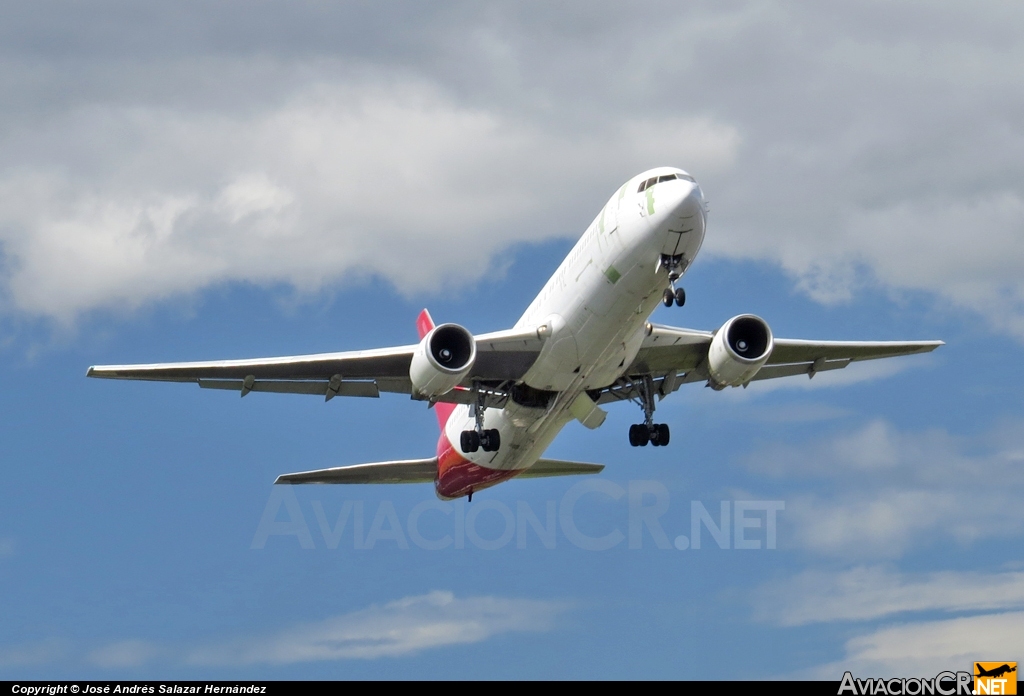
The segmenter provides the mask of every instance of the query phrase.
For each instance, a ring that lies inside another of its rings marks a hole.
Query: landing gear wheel
[[[666,307],[672,307],[675,297],[671,288],[666,288],[663,294],[663,302]]]
[[[632,382],[638,393],[637,399],[644,410],[644,423],[631,425],[629,429],[629,441],[631,446],[644,446],[649,443],[655,446],[667,446],[671,438],[668,424],[657,424],[653,422],[653,416],[655,409],[655,390],[652,376],[648,374],[641,379]]]
[[[462,432],[460,436],[460,444],[461,448],[464,453],[472,453],[477,451],[481,445],[481,438],[474,430],[468,430]]]
[[[479,439],[481,448],[486,452],[490,452],[497,451],[500,446],[500,432],[496,429],[483,430]]]
[[[674,299],[677,306],[681,307],[685,305],[686,298],[686,294],[684,289],[680,287],[675,289],[674,294]]]
[[[633,446],[638,446],[642,447],[647,445],[650,440],[650,435],[645,425],[641,424],[636,424],[630,427],[630,444]]]
[[[667,424],[653,424],[645,428],[649,433],[651,444],[655,446],[664,446],[668,445],[670,437],[669,428]]]
[[[498,450],[500,446],[500,433],[498,429],[483,429],[486,398],[485,394],[474,380],[473,392],[476,397],[476,403],[471,404],[469,413],[474,418],[475,424],[474,430],[462,431],[460,438],[460,442],[463,452],[468,453],[476,452],[480,447],[486,452],[493,452]]]

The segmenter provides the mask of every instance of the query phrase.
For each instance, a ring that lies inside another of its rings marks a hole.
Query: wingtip
[[[94,365],[88,368],[86,374],[87,377],[96,378],[117,378],[117,371],[110,366],[99,365],[99,366]]]

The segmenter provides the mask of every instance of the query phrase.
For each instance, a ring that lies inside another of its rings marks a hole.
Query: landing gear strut
[[[681,307],[685,304],[686,296],[684,289],[675,287],[676,281],[681,277],[682,271],[685,267],[683,255],[674,255],[662,254],[660,260],[660,266],[667,269],[670,287],[666,289],[663,294],[663,302],[666,307],[670,307],[674,304]]]
[[[470,411],[475,419],[475,429],[463,431],[460,436],[460,448],[465,453],[472,453],[482,449],[486,452],[498,451],[500,444],[500,432],[496,429],[484,429],[485,395],[479,388],[477,384],[473,386],[477,396],[477,403],[470,405]]]
[[[670,430],[667,424],[653,424],[653,416],[655,409],[655,393],[652,376],[644,375],[642,381],[637,383],[640,403],[644,413],[644,423],[631,425],[629,429],[629,441],[631,446],[645,446],[649,443],[655,446],[664,446],[669,444],[670,438]]]

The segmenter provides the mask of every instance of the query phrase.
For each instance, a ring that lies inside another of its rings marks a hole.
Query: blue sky
[[[441,4],[431,9],[267,5],[236,23],[231,2],[132,16],[114,2],[85,17],[57,2],[14,12],[4,40],[0,152],[0,451],[5,477],[0,536],[0,674],[8,678],[544,678],[690,678],[930,674],[981,659],[1016,659],[1024,650],[1019,628],[1024,606],[1022,376],[1022,138],[1019,8],[997,2],[963,16],[954,5],[928,4],[909,10],[854,3],[835,16],[800,6],[648,4],[644,11],[661,18],[653,41],[639,15],[612,22],[624,7]],[[420,308],[479,333],[511,326],[617,185],[647,167],[678,165],[696,174],[711,201],[707,243],[685,280],[687,307],[656,310],[657,322],[711,330],[739,312],[764,316],[777,336],[832,339],[943,339],[937,352],[718,393],[689,384],[659,406],[658,418],[673,427],[670,447],[632,449],[625,435],[637,409],[619,404],[595,433],[570,423],[548,455],[607,464],[601,477],[512,481],[438,511],[431,486],[296,487],[294,499],[272,498],[274,477],[288,471],[433,454],[438,427],[425,405],[393,395],[370,401],[204,391],[192,386],[86,380],[90,364],[268,356],[410,344]],[[630,549],[629,490],[669,505],[659,520],[669,540],[690,533],[691,500],[718,515],[720,501],[780,501],[777,549],[720,549],[705,531],[701,549],[660,548],[648,529]],[[624,540],[603,552],[578,547],[558,523],[552,549],[530,527],[495,550],[510,516],[562,514],[573,496],[572,520],[588,536],[620,531]],[[336,545],[324,536],[348,502],[362,511],[364,538],[380,515],[374,548],[356,548],[350,517]],[[475,516],[462,548],[424,549],[409,539],[409,514],[423,504],[418,530],[438,540]],[[259,535],[267,505],[285,522],[293,499],[314,548],[292,534]],[[388,535],[392,509],[407,547]],[[625,46],[617,61],[601,46]]]

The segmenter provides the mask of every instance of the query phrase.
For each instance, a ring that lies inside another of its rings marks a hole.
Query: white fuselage
[[[667,271],[661,264],[662,254],[684,257],[680,271],[687,269],[703,242],[706,220],[705,200],[699,186],[682,170],[658,167],[629,180],[610,199],[517,323],[516,328],[546,326],[548,335],[540,355],[523,379],[532,388],[559,393],[546,408],[528,408],[509,400],[503,409],[486,409],[483,427],[499,429],[502,444],[498,451],[462,454],[469,462],[490,469],[505,470],[526,469],[536,462],[564,425],[570,421],[569,407],[584,390],[606,387],[621,378],[641,347],[647,321],[669,284]],[[449,441],[457,444],[461,432],[475,427],[468,406],[457,406],[444,428]],[[668,173],[687,176],[651,185],[640,193],[637,189],[643,182]]]

